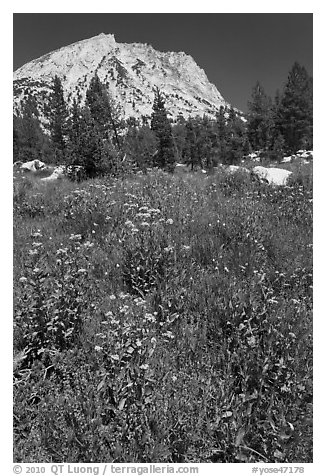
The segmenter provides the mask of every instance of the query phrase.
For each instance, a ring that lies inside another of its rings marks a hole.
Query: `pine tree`
[[[43,160],[43,152],[45,140],[40,124],[37,106],[35,99],[31,94],[28,94],[24,102],[23,102],[20,115],[14,117],[13,123],[14,129],[14,161],[18,160],[27,161],[36,159]]]
[[[218,156],[220,163],[225,163],[227,158],[227,153],[228,149],[227,145],[228,139],[228,134],[225,108],[221,105],[216,117],[217,129],[217,134]]]
[[[91,116],[89,109],[86,107],[79,111],[78,120],[74,125],[75,131],[79,133],[78,139],[75,143],[72,155],[74,159],[74,164],[84,166],[87,177],[94,177],[98,175],[114,173],[116,164],[116,153],[112,146],[109,142],[104,141],[96,125],[94,120]]]
[[[55,161],[59,162],[65,159],[66,140],[67,130],[68,110],[65,102],[63,89],[61,81],[59,77],[55,75],[52,85],[52,91],[49,102],[49,128],[54,151]]]
[[[246,133],[244,123],[233,108],[230,108],[228,115],[227,125],[226,148],[226,163],[231,164],[238,164],[243,156],[245,147],[246,139]]]
[[[191,116],[187,120],[185,128],[186,128],[185,142],[184,151],[183,153],[185,162],[187,165],[191,165],[191,171],[195,168],[200,165],[200,157],[198,151],[198,145],[197,140],[195,120]]]
[[[213,138],[212,125],[208,117],[205,115],[199,120],[197,120],[197,130],[198,152],[202,168],[206,168],[211,169],[213,166],[213,158],[214,154],[213,143]]]
[[[164,99],[162,94],[158,88],[156,87],[153,108],[153,112],[151,118],[151,129],[156,135],[158,142],[158,152],[155,157],[155,161],[157,166],[165,169],[171,172],[174,170],[175,162],[175,149],[173,141],[172,130],[170,122],[167,116]]]
[[[252,100],[248,104],[249,113],[247,127],[249,141],[253,150],[267,150],[271,144],[273,126],[272,111],[272,101],[266,94],[263,88],[258,81],[252,91]]]
[[[308,74],[305,68],[296,62],[290,71],[286,85],[280,99],[276,115],[276,127],[279,133],[283,136],[287,153],[294,153],[299,149],[303,147],[308,148],[312,148],[313,144],[313,84],[312,79]]]
[[[86,104],[88,107],[95,124],[104,140],[112,141],[115,146],[119,149],[121,149],[121,145],[119,135],[122,125],[120,110],[108,93],[106,89],[96,73],[92,79],[91,79],[89,87],[86,93]]]
[[[67,130],[68,139],[67,148],[67,162],[71,165],[81,165],[80,160],[83,152],[81,143],[83,140],[82,136],[83,128],[84,112],[75,99],[74,98],[68,121]]]
[[[147,126],[137,127],[134,125],[130,126],[126,135],[124,143],[124,150],[127,155],[131,160],[135,167],[145,172],[148,167],[152,167],[153,163],[153,156],[157,147],[157,141],[156,136],[152,130]]]

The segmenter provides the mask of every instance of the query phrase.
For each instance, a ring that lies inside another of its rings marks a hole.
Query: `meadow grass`
[[[28,180],[17,181],[14,188],[14,420],[15,438],[14,459],[18,462],[301,462],[312,462],[312,181],[310,173],[299,171],[289,187],[274,187],[252,182],[249,177],[240,173],[231,177],[224,173],[206,176],[194,173],[177,176],[154,170],[148,174],[127,177],[123,179],[103,178],[75,184],[65,181],[49,184]]]

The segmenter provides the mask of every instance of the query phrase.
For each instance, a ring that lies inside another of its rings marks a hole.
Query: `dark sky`
[[[200,67],[204,69],[209,79],[232,105],[246,112],[253,86],[259,80],[267,93],[273,97],[277,89],[282,89],[292,65],[298,60],[312,76],[313,46],[313,15],[300,13],[261,14],[181,13],[177,14],[149,13],[66,14],[23,14],[15,13],[14,18],[14,49],[14,69],[44,54],[77,41],[89,38],[100,33],[114,33],[117,42],[127,43],[138,42],[151,44],[155,49],[162,51],[183,51],[191,55]]]

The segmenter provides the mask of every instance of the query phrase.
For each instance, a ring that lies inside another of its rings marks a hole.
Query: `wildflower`
[[[142,343],[139,338],[136,340],[136,344],[138,348],[139,347],[143,344]]]
[[[112,355],[110,355],[111,358],[116,361],[119,360],[119,356],[116,354]]]
[[[22,277],[18,280],[21,282],[22,282],[22,283],[27,281],[27,278],[26,277]]]
[[[82,238],[81,234],[71,234],[69,238],[71,240],[78,241],[82,239]]]
[[[256,340],[254,336],[251,337],[247,339],[248,345],[252,347],[255,346],[256,342]]]
[[[171,331],[165,331],[167,332],[163,333],[163,336],[165,336],[170,339],[174,339],[175,336],[173,335]]]
[[[174,383],[177,379],[177,378],[174,374],[171,378]]]
[[[144,221],[143,222],[142,221],[140,225],[144,227],[149,227],[150,225],[148,222]]]
[[[40,237],[42,237],[42,234],[39,232],[34,232],[36,233],[32,233],[31,236],[35,238]]]
[[[116,296],[112,294],[112,295],[109,296],[110,301],[111,300],[115,300],[116,298]]]
[[[155,322],[155,318],[152,314],[148,313],[145,313],[144,319],[147,321],[151,322]]]
[[[38,252],[38,250],[36,249],[34,250],[29,250],[29,255],[36,255]]]
[[[127,313],[129,310],[129,306],[125,305],[121,308],[120,307],[120,312],[125,313]]]
[[[105,316],[108,317],[112,318],[113,316],[113,315],[112,311],[109,311],[105,313]]]
[[[101,352],[99,351],[103,350],[103,347],[96,345],[94,348],[96,352]]]
[[[68,250],[67,248],[61,248],[57,250],[56,254],[66,254]]]
[[[146,370],[150,367],[149,366],[148,364],[142,364],[140,367],[140,369],[145,370]]]
[[[162,250],[166,253],[168,253],[173,251],[173,247],[172,246],[167,246],[169,247],[166,247]]]
[[[79,273],[83,274],[81,273],[87,273],[87,270],[82,268],[83,269],[79,269],[78,272]]]
[[[184,245],[182,247],[183,250],[188,251],[192,248],[190,247],[192,246]]]
[[[38,273],[40,270],[40,268],[35,267],[33,270],[34,273]]]
[[[32,246],[37,247],[43,246],[42,245],[42,243],[38,242],[34,242],[33,241]]]
[[[120,291],[119,296],[121,299],[125,299],[130,296],[127,294],[123,294],[125,293],[121,292]]]
[[[170,218],[166,220],[166,224],[172,225],[173,224],[173,220]]]

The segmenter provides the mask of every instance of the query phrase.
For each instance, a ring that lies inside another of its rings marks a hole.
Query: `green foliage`
[[[312,462],[312,187],[308,179],[301,184],[298,177],[308,176],[308,171],[297,170],[293,186],[273,187],[252,182],[248,176],[240,173],[233,178],[223,172],[204,177],[195,173],[179,177],[159,171],[123,179],[93,179],[78,185],[67,182],[42,188],[33,183],[17,183],[15,194],[14,264],[15,268],[14,371],[14,409],[15,461],[20,462],[207,462]],[[22,203],[42,207],[42,215],[26,213]]]
[[[55,162],[59,163],[63,161],[65,157],[65,153],[67,136],[67,127],[68,111],[64,96],[63,87],[60,78],[56,75],[53,80],[52,89],[48,107],[49,127],[53,149],[54,149]]]
[[[312,149],[313,143],[313,84],[312,79],[308,74],[305,68],[296,62],[293,66],[289,74],[288,79],[280,99],[276,114],[276,125],[277,129],[284,137],[287,153],[294,153],[300,149]]]
[[[245,126],[242,120],[233,108],[227,109],[221,106],[216,119],[216,127],[217,155],[220,163],[229,164],[235,164],[239,163],[245,152],[249,147]]]
[[[30,366],[35,359],[41,359],[46,362],[51,361],[50,354],[69,348],[75,343],[82,329],[82,314],[89,307],[85,298],[85,286],[87,281],[88,267],[87,259],[83,253],[84,249],[80,244],[81,235],[71,235],[69,245],[56,251],[56,259],[49,263],[42,240],[41,232],[31,234],[32,243],[25,261],[24,275],[19,278],[22,287],[17,298],[17,306],[19,310],[16,315],[15,327],[16,337],[23,353],[24,364]]]
[[[40,126],[39,119],[39,115],[35,99],[32,95],[28,95],[22,105],[21,114],[13,117],[13,161],[27,161],[36,159],[43,160],[48,158],[49,154],[49,146],[48,141]]]
[[[138,127],[134,126],[129,126],[124,142],[124,149],[129,157],[130,157],[132,162],[138,170],[146,171],[147,168],[153,166],[153,157],[157,148],[157,141],[155,133],[147,126]]]
[[[88,89],[86,93],[86,106],[89,108],[90,114],[101,136],[105,141],[112,140],[113,144],[119,149],[121,148],[119,133],[121,129],[122,125],[120,117],[121,115],[119,109],[101,82],[96,73],[91,81]]]
[[[273,125],[272,114],[272,103],[270,98],[266,94],[260,83],[257,81],[252,93],[252,100],[248,104],[249,111],[247,129],[248,127],[248,137],[253,150],[265,150],[269,148],[271,143]]]
[[[173,141],[172,130],[170,122],[167,116],[167,112],[165,108],[165,102],[162,94],[158,88],[155,91],[152,117],[151,118],[151,130],[155,133],[158,143],[157,155],[155,155],[154,164],[159,167],[165,169],[170,172],[174,171],[175,157],[175,149]]]

